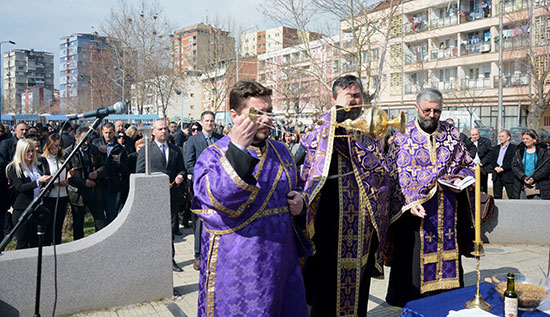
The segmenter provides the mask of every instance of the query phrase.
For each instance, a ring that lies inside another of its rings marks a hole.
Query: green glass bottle
[[[518,296],[515,290],[515,277],[513,273],[508,273],[507,278],[507,288],[504,294],[504,317],[518,317]]]

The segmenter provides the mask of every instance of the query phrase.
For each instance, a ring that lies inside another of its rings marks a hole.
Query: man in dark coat
[[[98,147],[99,151],[103,154],[105,162],[105,177],[102,181],[101,185],[103,202],[107,223],[112,222],[117,215],[123,202],[121,202],[120,198],[125,185],[124,181],[127,172],[129,174],[128,165],[127,153],[123,146],[117,143],[115,139],[114,125],[108,121],[102,128],[103,137],[94,140],[94,145]]]
[[[84,220],[86,211],[89,210],[94,219],[95,232],[101,230],[106,224],[106,218],[103,209],[101,198],[101,191],[99,188],[99,182],[103,179],[105,170],[103,156],[95,146],[87,139],[68,164],[69,176],[70,174],[68,192],[69,200],[73,217],[73,235],[75,240],[79,239],[84,237]],[[76,143],[64,149],[64,153],[66,157],[72,152],[74,148],[83,138],[89,128],[82,126],[77,129],[75,137]]]
[[[490,167],[492,174],[494,199],[502,199],[503,188],[505,188],[509,199],[517,199],[514,188],[515,177],[512,168],[512,161],[517,148],[516,146],[510,142],[511,138],[511,135],[509,130],[504,129],[500,131],[498,136],[500,144],[493,147],[491,154]]]
[[[210,145],[222,138],[222,136],[214,132],[215,121],[215,116],[213,112],[209,111],[206,111],[201,114],[201,119],[202,131],[190,137],[186,143],[185,150],[185,158],[184,156],[185,166],[188,174],[187,176],[189,180],[193,180],[193,174],[195,163],[202,152]],[[201,220],[193,214],[195,226],[195,261],[193,266],[197,271],[200,267],[200,243],[202,228]]]
[[[490,171],[490,155],[492,148],[491,140],[485,137],[481,137],[478,129],[473,127],[470,131],[470,136],[472,143],[476,146],[477,150],[476,154],[473,158],[475,164],[480,164],[481,168],[481,191],[487,193],[488,187],[488,174]]]
[[[178,228],[178,214],[180,201],[182,197],[179,186],[185,179],[185,169],[182,155],[180,149],[174,144],[167,143],[168,129],[165,121],[154,121],[152,132],[155,138],[150,144],[151,150],[151,155],[150,159],[152,172],[160,172],[169,176],[170,188],[170,206],[172,229],[172,238],[174,241],[174,227]],[[136,167],[136,172],[141,173],[145,172],[145,151],[139,151]],[[179,272],[183,271],[173,259],[173,270]],[[175,256],[175,250],[172,244],[172,255]]]

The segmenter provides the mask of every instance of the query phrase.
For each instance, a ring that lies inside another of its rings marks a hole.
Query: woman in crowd
[[[135,141],[137,141],[140,137],[138,129],[133,125],[132,125],[127,128],[129,129],[126,129],[126,135]]]
[[[520,197],[520,199],[550,199],[550,153],[544,144],[539,144],[537,132],[529,128],[523,132],[522,136],[523,142],[519,145],[512,162],[512,169],[516,178],[515,188],[516,192],[516,197]]]
[[[28,205],[39,195],[41,186],[45,184],[50,180],[51,176],[47,175],[41,175],[37,166],[37,157],[34,143],[27,139],[20,139],[17,143],[13,161],[8,164],[6,168],[6,173],[16,192],[16,198],[13,207],[12,219],[15,224]],[[16,234],[17,243],[15,249],[21,249],[38,246],[37,231],[37,223],[34,217],[21,226]]]
[[[292,149],[295,143],[295,138],[294,134],[290,131],[286,130],[284,134],[283,143],[288,150],[292,153]]]
[[[44,199],[44,205],[50,212],[50,216],[48,224],[46,228],[45,245],[56,244],[61,244],[62,229],[67,209],[68,201],[68,195],[67,190],[68,182],[66,168],[60,173],[58,178],[55,180],[54,185]],[[44,175],[55,175],[64,162],[63,144],[63,140],[59,138],[59,134],[51,134],[46,141],[41,159],[42,163],[42,171]]]

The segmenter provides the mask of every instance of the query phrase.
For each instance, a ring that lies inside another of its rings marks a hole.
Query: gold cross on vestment
[[[450,241],[453,238],[454,232],[452,232],[451,228],[449,228],[447,233],[445,233],[445,235]]]
[[[428,238],[430,244],[431,243],[433,242],[431,241],[437,237],[432,233],[428,234],[430,235],[425,236],[427,240]]]

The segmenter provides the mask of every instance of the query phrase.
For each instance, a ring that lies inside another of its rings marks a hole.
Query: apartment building
[[[171,36],[173,62],[176,70],[181,72],[193,70],[204,71],[209,65],[235,57],[235,48],[234,39],[228,32],[211,25],[202,23],[198,23],[181,29]]]
[[[237,59],[231,59],[218,63],[216,67],[212,67],[209,72],[203,72],[200,76],[200,81],[202,89],[202,111],[209,110],[218,113],[227,113],[229,110],[229,95],[230,89],[237,81],[245,79],[257,80],[258,68],[258,58],[255,56],[241,57]]]
[[[302,38],[307,42],[321,38],[322,35],[314,32],[303,32],[303,36],[300,36],[301,33],[297,29],[282,26],[278,27],[256,32],[249,33],[241,35],[241,40],[240,47],[242,56],[253,56],[273,52],[299,44]]]
[[[324,38],[258,55],[258,81],[268,87],[273,89],[272,101],[275,112],[287,112],[291,114],[310,113],[316,109],[326,109],[331,103],[331,86],[338,73],[338,51],[337,46],[338,42],[337,38]]]
[[[54,88],[53,82],[54,78],[53,61],[53,54],[49,52],[24,49],[15,49],[4,53],[3,70],[4,77],[3,84],[4,112],[25,113],[25,111],[33,112],[39,110],[32,108],[23,108],[22,103],[22,96],[25,91],[37,88],[43,88],[49,91],[49,99],[43,102],[47,104],[53,104],[52,95],[51,93]]]
[[[121,99],[122,89],[122,70],[116,66],[121,64],[115,59],[122,56],[122,52],[115,49],[116,41],[97,34],[77,33],[61,38],[59,44],[60,53],[59,58],[59,75],[60,107],[67,112],[82,112],[109,105]]]
[[[498,1],[484,0],[455,1],[441,0],[413,0],[402,3],[391,17],[389,34],[394,37],[389,40],[382,74],[377,76],[377,63],[369,66],[372,76],[381,79],[381,88],[377,104],[388,109],[393,116],[403,109],[410,119],[415,115],[413,107],[416,94],[423,87],[438,88],[445,96],[445,110],[472,113],[472,118],[478,120],[478,124],[497,127],[498,107],[499,68],[502,64],[503,104],[503,129],[524,125],[531,94],[535,88],[531,74],[532,68],[528,66],[529,46],[538,54],[536,72],[548,69],[549,62],[540,52],[549,52],[550,22],[547,11],[540,7],[541,1],[535,1],[532,11],[534,18],[529,20],[531,0],[504,0],[504,7],[502,40],[499,35],[499,8]],[[389,2],[382,2],[370,15],[369,19],[384,16],[381,12],[389,12]],[[541,119],[541,128],[550,129],[550,111],[546,111]],[[378,57],[383,39],[379,37],[372,42],[378,47],[369,55]],[[347,21],[341,21],[341,31],[343,40],[350,31]],[[462,122],[461,128],[469,128],[474,122]],[[499,57],[499,45],[503,46],[502,62]]]

